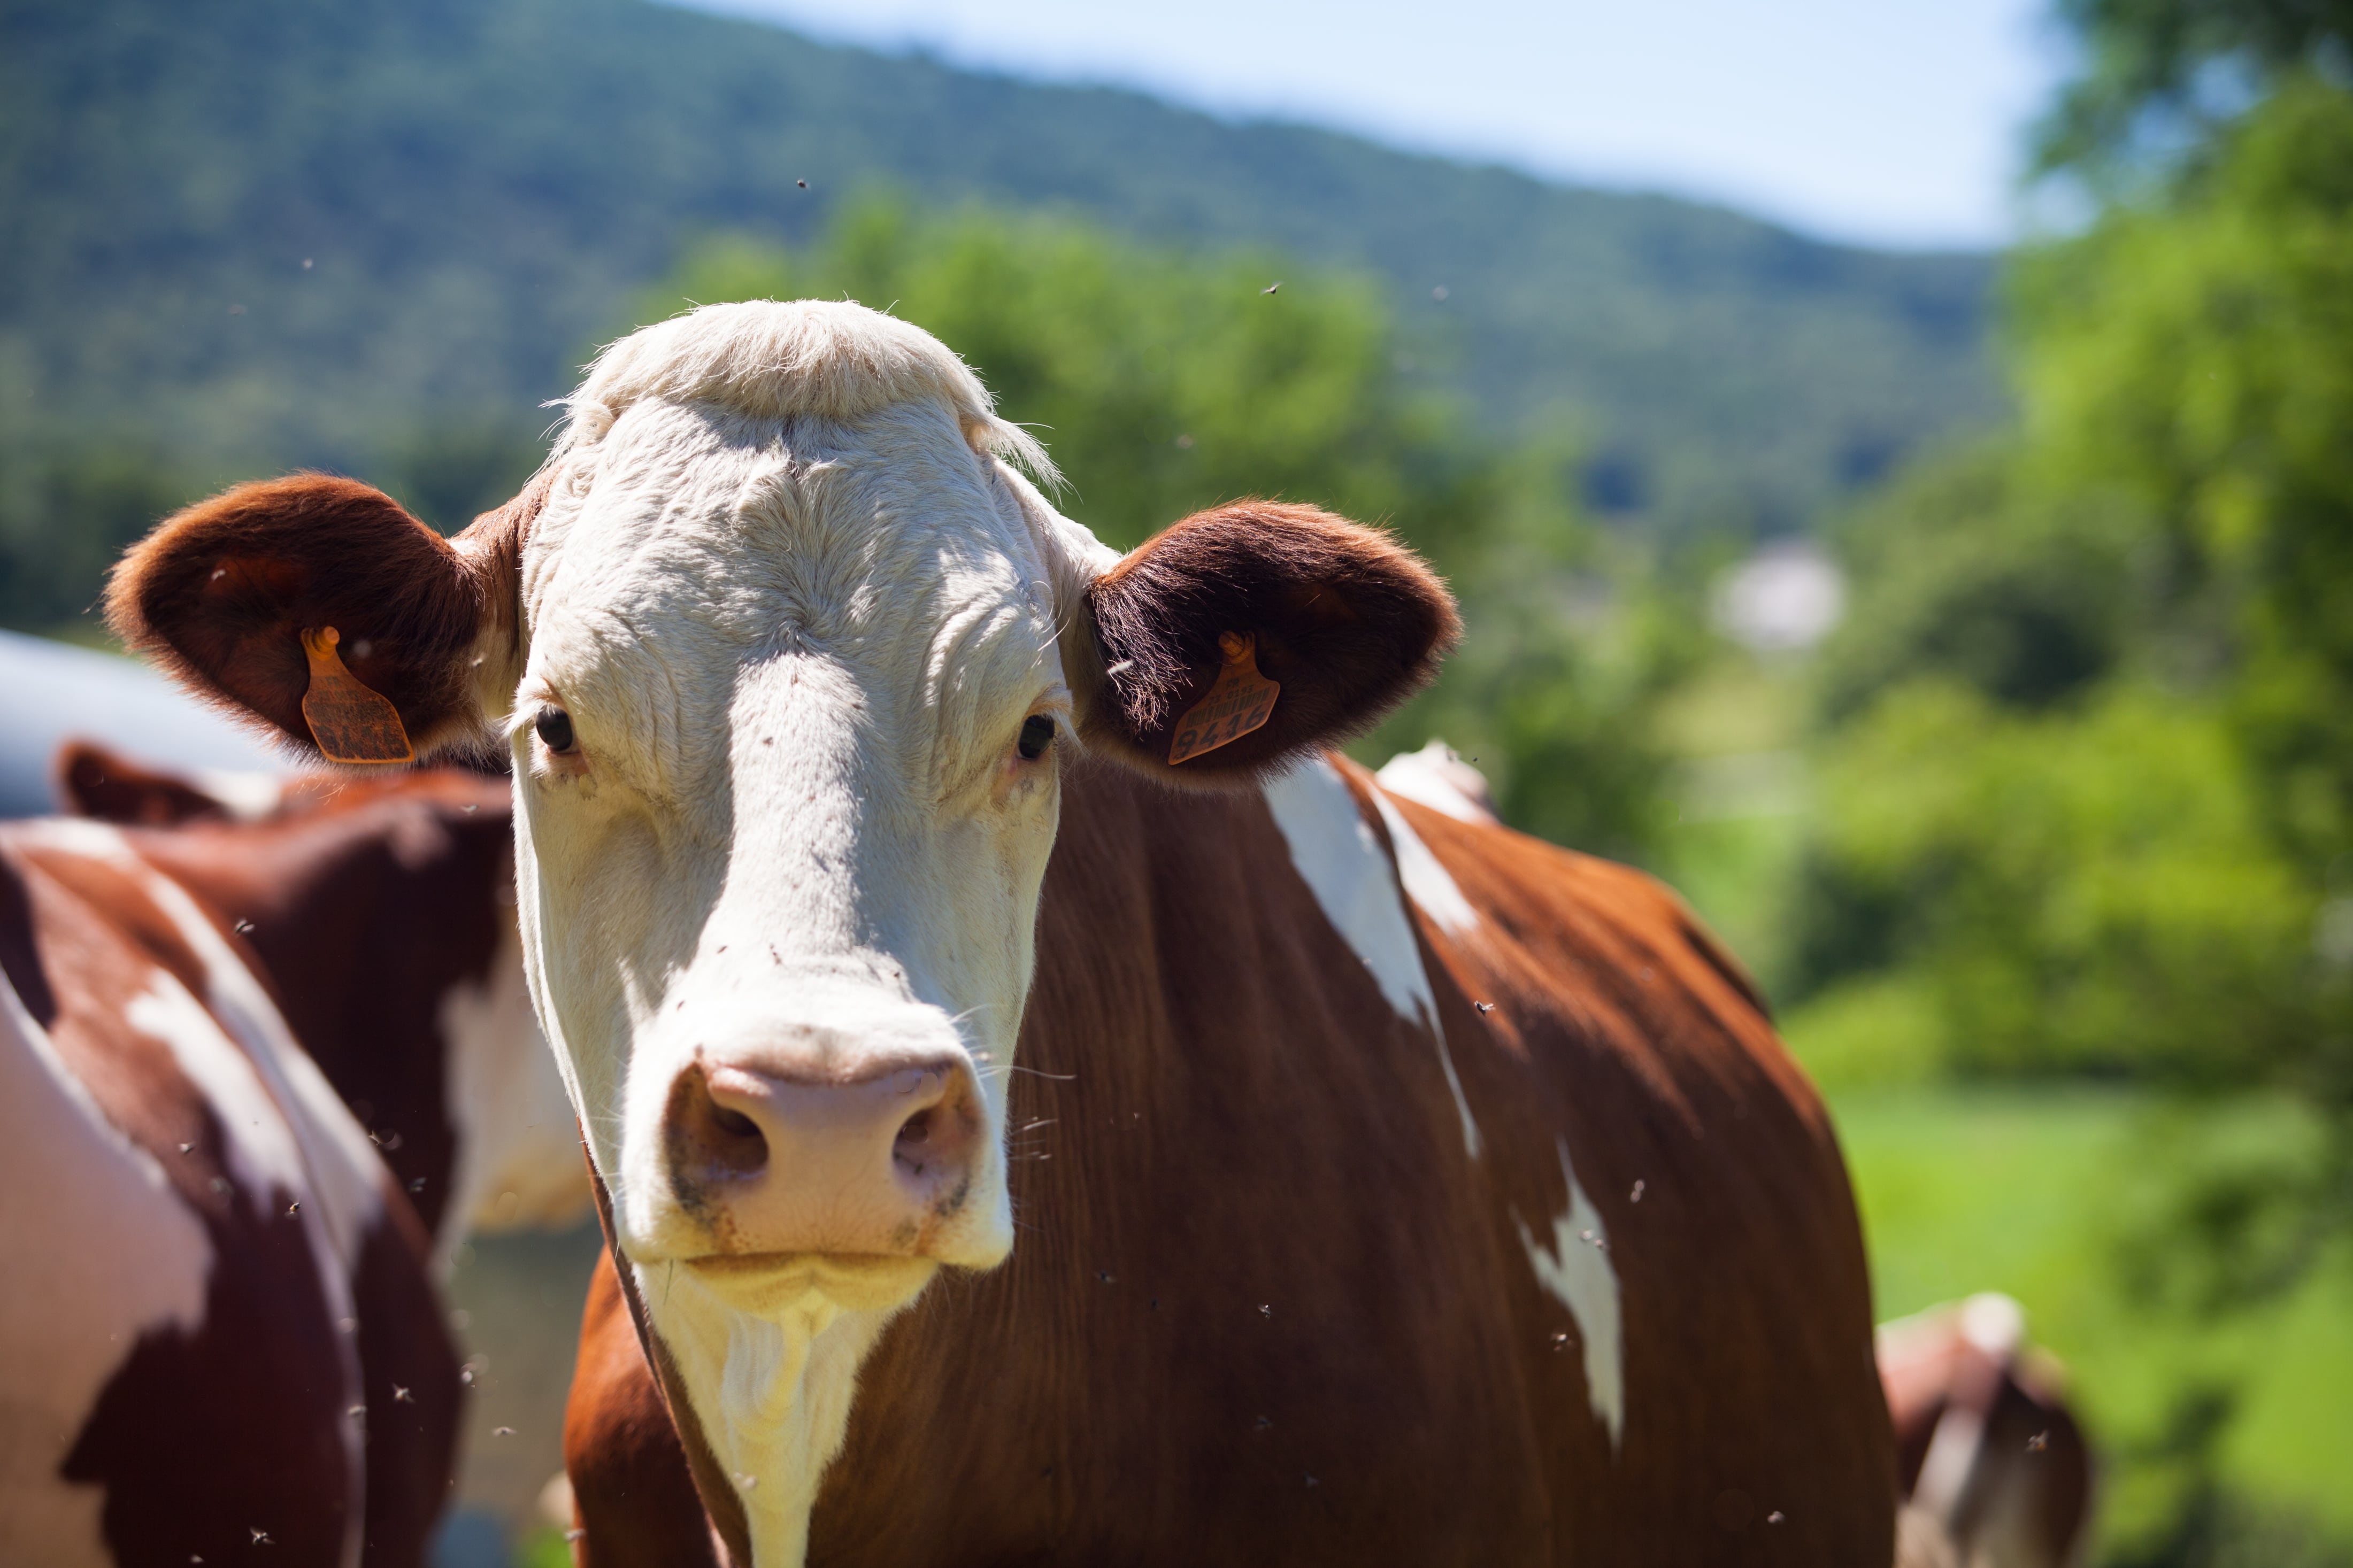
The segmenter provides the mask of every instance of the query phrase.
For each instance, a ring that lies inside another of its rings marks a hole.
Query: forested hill
[[[1592,498],[1604,509],[1739,527],[1793,524],[1925,438],[1995,416],[2000,396],[1986,349],[1989,258],[1889,255],[1820,243],[1725,212],[1674,200],[1573,189],[1288,124],[1233,124],[1123,91],[1047,87],[813,42],[775,27],[626,0],[0,0],[0,459],[79,442],[132,441],[206,467],[313,462],[361,468],[435,431],[535,431],[594,342],[615,333],[686,243],[723,229],[806,239],[842,198],[886,182],[915,200],[1068,209],[1152,243],[1264,249],[1305,268],[1366,269],[1389,289],[1413,374],[1439,379],[1512,434],[1571,411],[1585,438]]]

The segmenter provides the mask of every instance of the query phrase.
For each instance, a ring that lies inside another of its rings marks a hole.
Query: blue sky
[[[1685,194],[1726,204],[1829,237],[1905,247],[2000,245],[2018,228],[2011,194],[2023,128],[2059,78],[2065,58],[2036,0],[1456,0],[1443,6],[1391,0],[1185,0],[1145,6],[1092,0],[692,0],[705,8],[769,18],[827,38],[894,49],[921,47],[955,62],[1045,80],[1115,83],[1233,117],[1279,116],[1356,132],[1394,145],[1497,161],[1566,180]]]

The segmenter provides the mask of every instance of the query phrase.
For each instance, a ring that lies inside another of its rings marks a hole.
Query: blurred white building
[[[1799,651],[1814,646],[1841,622],[1846,606],[1846,584],[1841,570],[1822,548],[1807,541],[1782,541],[1762,547],[1726,576],[1716,591],[1713,610],[1715,624],[1722,634],[1761,654]]]

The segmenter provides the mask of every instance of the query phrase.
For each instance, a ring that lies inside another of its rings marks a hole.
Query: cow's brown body
[[[829,1471],[811,1531],[811,1563],[1887,1563],[1892,1547],[1895,1460],[1873,1360],[1869,1295],[1856,1215],[1827,1117],[1736,970],[1673,897],[1635,872],[1400,802],[1398,806],[1481,917],[1461,938],[1415,915],[1446,1036],[1484,1148],[1471,1159],[1430,1037],[1393,1010],[1294,870],[1282,837],[1256,795],[1175,795],[1102,767],[1071,778],[1040,914],[1039,976],[1024,1024],[1014,1121],[1019,1245],[999,1270],[944,1278],[892,1327],[861,1376],[847,1448]],[[591,1300],[568,1434],[585,1564],[687,1562],[720,1550],[680,1481],[686,1468],[608,1264]],[[1620,1452],[1590,1408],[1574,1319],[1537,1284],[1520,1227],[1545,1238],[1566,1201],[1557,1150],[1564,1142],[1605,1224],[1624,1305],[1625,1426]]]

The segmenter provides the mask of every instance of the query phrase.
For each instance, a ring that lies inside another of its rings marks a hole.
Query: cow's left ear
[[[516,560],[546,490],[545,476],[453,540],[445,540],[376,489],[336,476],[303,474],[238,486],[168,518],[117,563],[106,593],[109,625],[128,646],[153,658],[184,685],[242,715],[266,722],[298,749],[316,754],[322,748],[303,709],[321,659],[338,658],[350,678],[388,702],[417,756],[473,742],[500,682],[512,692],[519,657]]]
[[[1451,594],[1422,562],[1386,534],[1309,506],[1250,500],[1200,512],[1168,528],[1092,580],[1084,595],[1094,647],[1073,678],[1088,746],[1174,783],[1233,788],[1271,773],[1310,748],[1338,743],[1368,728],[1430,679],[1461,630]]]

